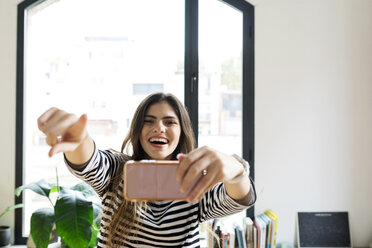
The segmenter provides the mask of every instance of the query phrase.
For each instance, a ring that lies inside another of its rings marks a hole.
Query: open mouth
[[[169,143],[168,139],[164,138],[160,138],[159,137],[155,138],[150,138],[149,141],[151,144],[158,145],[165,145]]]

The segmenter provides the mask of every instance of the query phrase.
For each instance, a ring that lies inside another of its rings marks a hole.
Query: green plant
[[[7,207],[4,211],[0,213],[0,219],[8,212],[11,210],[19,208],[22,208],[24,206],[21,202],[21,204],[18,204]]]
[[[70,188],[51,184],[42,179],[40,181],[19,187],[15,190],[18,197],[24,189],[29,189],[40,195],[45,196],[51,204],[53,208],[42,208],[35,211],[31,217],[31,225],[30,232],[33,240],[37,247],[43,248],[48,246],[51,232],[54,225],[56,226],[56,231],[61,240],[63,246],[74,248],[95,247],[97,243],[97,236],[99,229],[102,209],[100,204],[93,202],[87,199],[92,196],[97,196],[91,187],[85,183],[80,183]],[[52,193],[57,193],[57,198],[54,204],[51,197]]]

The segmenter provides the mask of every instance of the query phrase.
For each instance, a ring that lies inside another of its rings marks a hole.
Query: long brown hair
[[[139,160],[147,158],[147,155],[141,145],[140,140],[141,131],[144,123],[145,115],[150,107],[155,103],[166,102],[173,108],[179,120],[181,127],[181,132],[178,146],[176,148],[172,154],[171,159],[176,159],[177,154],[182,153],[188,153],[194,149],[195,144],[195,140],[188,112],[182,103],[172,94],[158,93],[153,93],[145,98],[139,105],[136,110],[131,123],[130,129],[122,144],[121,151],[124,157],[135,160]],[[110,227],[108,241],[109,247],[114,244],[113,240],[117,231],[119,230],[125,238],[130,234],[130,230],[136,230],[135,225],[140,223],[137,218],[138,214],[138,208],[142,209],[146,212],[146,204],[127,201],[124,199],[119,209],[113,217]],[[118,188],[122,175],[124,166],[122,166],[121,171],[114,179],[113,186]],[[132,154],[128,154],[131,148],[132,150]],[[128,159],[123,159],[124,161]]]

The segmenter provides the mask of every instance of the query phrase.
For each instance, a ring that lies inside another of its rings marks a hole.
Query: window
[[[18,25],[17,96],[17,133],[16,186],[23,185],[43,178],[54,183],[57,167],[60,183],[71,184],[78,182],[64,167],[62,155],[49,159],[47,155],[48,147],[41,132],[37,129],[36,118],[52,105],[80,115],[85,112],[88,116],[88,130],[100,148],[111,148],[119,150],[128,129],[135,108],[145,95],[157,91],[171,92],[184,102],[189,110],[199,145],[210,145],[226,152],[240,154],[250,162],[252,176],[254,167],[253,154],[253,7],[243,0],[205,0],[201,1],[187,0],[132,1],[128,0],[50,0],[40,1],[25,1],[19,4]],[[44,204],[35,194],[25,191],[22,201],[27,205],[22,214],[16,214],[15,243],[24,243],[29,231],[29,220],[33,211]],[[246,213],[253,217],[253,208]],[[90,11],[82,11],[88,7]]]
[[[243,149],[243,115],[242,111],[243,83],[243,31],[243,18],[244,16],[242,11],[222,1],[210,0],[199,1],[199,59],[199,101],[198,108],[199,112],[198,131],[199,146],[208,145],[218,150],[230,154],[236,154],[242,157]],[[224,229],[232,229],[234,222],[242,223],[241,219],[247,214],[242,212],[231,216],[223,218],[222,223]]]
[[[145,95],[145,96],[153,92],[163,92],[164,90],[164,85],[162,84],[150,83],[152,84],[133,84],[133,95]]]

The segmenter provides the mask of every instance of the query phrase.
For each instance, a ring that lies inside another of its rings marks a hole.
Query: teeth
[[[152,138],[148,141],[153,142],[158,142],[167,143],[169,142],[165,139],[161,138]]]

